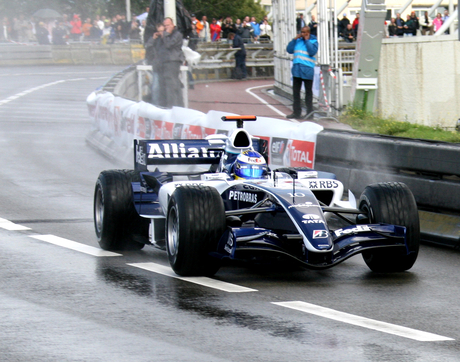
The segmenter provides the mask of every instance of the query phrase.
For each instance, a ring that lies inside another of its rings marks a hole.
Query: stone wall
[[[456,35],[435,37],[431,36],[424,36],[390,39],[383,40],[379,70],[379,86],[377,107],[385,117],[393,116],[398,120],[432,126],[454,127],[460,117],[460,44]]]

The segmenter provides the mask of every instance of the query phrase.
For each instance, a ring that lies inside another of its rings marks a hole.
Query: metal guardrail
[[[377,182],[394,181],[406,183],[412,191],[419,207],[423,209],[437,212],[458,213],[460,202],[460,144],[454,144],[430,141],[335,130],[324,130],[318,134],[317,140],[315,168],[334,173],[344,182],[344,186],[359,195],[366,185]]]
[[[235,61],[234,56],[237,50],[232,48],[230,44],[222,42],[220,43],[212,43],[200,44],[197,50],[201,55],[201,61],[195,66],[193,66],[192,71],[196,80],[223,79],[227,79],[231,78],[231,72],[235,65]],[[261,44],[246,44],[246,66],[248,70],[249,77],[272,77],[274,74],[274,59],[273,61],[274,52],[272,43],[263,43]]]

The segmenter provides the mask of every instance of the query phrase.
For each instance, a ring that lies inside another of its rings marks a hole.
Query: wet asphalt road
[[[210,287],[170,277],[166,253],[149,247],[141,251],[106,256],[99,254],[92,222],[92,199],[95,180],[101,170],[121,167],[87,147],[84,140],[89,128],[85,100],[87,95],[120,67],[53,66],[0,68],[0,321],[0,361],[6,361],[349,361],[459,361],[460,342],[460,299],[459,286],[460,254],[455,251],[423,245],[417,262],[409,272],[391,275],[371,274],[359,255],[328,271],[314,271],[250,268],[240,265],[228,265],[217,273]],[[219,282],[231,283],[233,287],[246,287],[252,290],[231,292],[219,289]],[[166,275],[144,269],[153,266],[158,269],[165,265]],[[309,307],[308,311],[292,310],[294,300],[297,308]]]

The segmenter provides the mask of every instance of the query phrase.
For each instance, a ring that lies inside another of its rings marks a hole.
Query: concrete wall
[[[0,66],[42,64],[118,64],[123,65],[132,64],[144,59],[145,51],[143,45],[135,44],[124,44],[104,45],[85,43],[71,43],[73,44],[60,46],[42,45],[33,46],[11,45],[5,45],[0,47]]]
[[[454,127],[460,116],[460,43],[455,35],[435,37],[431,36],[393,39],[385,39],[382,45],[379,69],[379,87],[377,105],[378,110],[386,117],[393,116],[398,120],[432,126]]]

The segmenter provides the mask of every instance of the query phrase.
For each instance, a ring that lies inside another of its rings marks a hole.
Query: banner
[[[217,111],[210,111],[206,114],[196,110],[177,107],[170,109],[163,109],[146,102],[136,102],[102,91],[97,91],[90,94],[87,99],[87,104],[93,127],[104,135],[110,138],[119,146],[133,149],[133,139],[203,139],[212,134],[227,134],[237,126],[234,122],[222,122],[221,117],[225,115],[238,115]],[[312,122],[295,123],[290,121],[266,117],[258,117],[256,122],[245,122],[244,127],[253,136],[267,140],[269,144],[269,162],[272,167],[314,167],[314,162],[316,139],[318,133],[323,130],[322,126]]]

